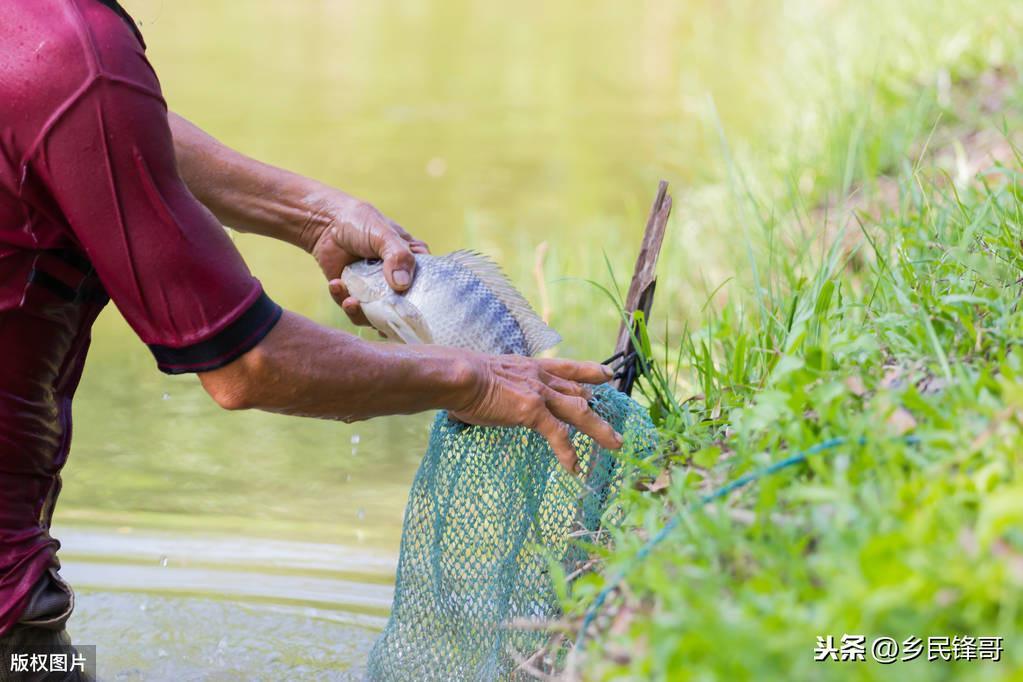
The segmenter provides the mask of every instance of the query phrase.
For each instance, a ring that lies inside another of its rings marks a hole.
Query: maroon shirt
[[[256,345],[280,317],[280,308],[267,298],[218,222],[189,192],[177,173],[166,106],[140,37],[115,2],[97,0],[1,0],[0,5],[0,636],[18,620],[34,582],[55,562],[58,543],[48,532],[71,437],[71,400],[80,377],[90,338],[90,326],[109,297],[155,356],[160,369],[171,374],[221,367]]]

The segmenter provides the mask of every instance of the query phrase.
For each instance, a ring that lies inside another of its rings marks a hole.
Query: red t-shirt
[[[221,367],[256,345],[279,319],[281,310],[266,295],[213,215],[191,195],[177,173],[166,104],[137,32],[118,6],[110,0],[3,0],[0,4],[0,635],[22,614],[30,588],[55,560],[59,544],[48,532],[71,437],[71,400],[82,370],[93,321],[109,297],[156,358],[159,369],[169,373],[193,372]]]

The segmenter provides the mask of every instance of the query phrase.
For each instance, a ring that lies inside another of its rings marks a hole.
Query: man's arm
[[[42,143],[32,168],[57,201],[112,299],[157,359],[161,370],[172,373],[196,372],[216,403],[230,409],[254,408],[288,414],[351,420],[444,407],[469,423],[532,427],[548,438],[562,463],[571,468],[576,457],[568,437],[568,423],[577,426],[607,447],[617,447],[620,438],[586,405],[587,390],[578,382],[595,383],[609,378],[604,367],[590,363],[488,355],[438,347],[410,347],[368,342],[338,330],[325,328],[276,306],[263,293],[220,226],[180,180],[162,102],[154,96],[116,82],[102,82],[83,96]]]
[[[179,115],[170,112],[168,116],[179,173],[194,196],[211,210],[221,223],[238,230],[272,237],[292,244],[310,252],[330,220],[320,208],[333,190],[310,179],[257,161],[232,150]]]
[[[504,426],[526,425],[542,434],[550,443],[559,461],[570,471],[577,466],[567,424],[571,424],[595,438],[604,448],[618,448],[622,438],[587,406],[590,390],[582,385],[608,381],[611,371],[598,363],[488,355],[437,346],[408,346],[364,341],[344,332],[325,328],[286,310],[281,320],[257,346],[223,368],[198,374],[207,392],[225,409],[259,409],[286,414],[352,421],[390,414],[404,414],[443,408],[467,423]]]
[[[221,223],[238,230],[268,236],[293,244],[313,255],[327,279],[331,295],[356,324],[368,324],[355,299],[350,298],[339,277],[343,267],[362,258],[381,258],[384,262],[385,275],[393,289],[400,291],[408,287],[414,272],[414,253],[427,253],[427,246],[369,204],[317,181],[252,159],[226,146],[184,118],[171,112],[169,118],[178,170],[192,194],[211,210]]]
[[[585,403],[590,391],[579,384],[606,382],[611,372],[594,363],[489,356],[439,347],[411,347],[366,342],[343,332],[326,329],[288,311],[257,347],[225,367],[199,374],[204,387],[219,404],[228,409],[254,408],[294,415],[350,420],[444,408],[471,424],[526,425],[542,433],[551,443],[560,462],[571,470],[576,463],[566,424],[572,424],[596,438],[605,447],[618,447],[622,440]],[[361,257],[382,257],[390,285],[399,291],[408,285],[414,266],[413,252],[425,252],[427,247],[370,206],[325,185],[254,160],[228,148],[180,116],[169,115],[178,168],[190,191],[226,225],[289,242],[315,255],[328,279],[335,280],[344,266]],[[337,281],[331,281],[331,293],[355,322],[362,322],[361,313]]]
[[[60,209],[70,229],[67,239],[84,252],[119,311],[153,353],[161,370],[174,374],[195,372],[216,402],[231,409],[256,408],[291,414],[348,420],[441,407],[472,423],[529,426],[547,435],[563,463],[570,466],[575,455],[567,436],[567,422],[594,436],[601,444],[613,448],[619,441],[611,428],[586,406],[584,382],[606,381],[607,373],[598,364],[494,356],[436,347],[413,348],[370,343],[285,312],[268,297],[208,208],[199,202],[181,178],[164,101],[158,83],[137,42],[120,20],[103,12],[97,20],[94,44],[100,61],[117,70],[72,93],[57,122],[44,132],[24,161],[33,192],[47,193]],[[243,173],[251,189],[233,184],[205,195],[219,209],[248,196],[247,226],[270,230],[295,221],[273,219],[277,209],[253,200],[262,173]],[[377,255],[393,245],[394,232],[360,232],[348,242]],[[220,170],[232,177],[232,157],[228,149],[207,172],[212,179]],[[304,230],[280,232],[302,243]]]

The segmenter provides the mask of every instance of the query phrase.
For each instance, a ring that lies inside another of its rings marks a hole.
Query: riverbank
[[[1017,473],[1023,441],[1021,277],[1023,273],[1023,213],[1019,193],[1020,155],[1012,144],[1021,115],[1017,57],[1007,52],[993,62],[981,33],[952,35],[960,42],[956,58],[911,74],[900,69],[879,73],[863,93],[865,108],[837,109],[816,159],[799,172],[774,174],[774,183],[754,184],[738,162],[730,170],[731,210],[745,221],[746,269],[696,303],[698,322],[650,353],[657,378],[645,390],[669,446],[660,459],[637,466],[635,485],[621,500],[628,519],[613,535],[601,572],[573,582],[566,626],[578,629],[598,594],[625,571],[625,578],[600,610],[575,670],[585,679],[878,679],[895,674],[877,661],[872,643],[888,636],[901,647],[893,664],[901,680],[1016,680],[1023,669],[1023,653],[1017,646],[1023,624],[1023,485]],[[732,480],[829,441],[834,445],[703,508],[698,501]],[[865,637],[864,662],[814,659],[832,639],[836,657],[857,650],[847,635]],[[995,636],[1004,648],[997,663],[976,658]],[[651,537],[678,516],[678,527],[652,548]],[[877,92],[892,96],[878,106]]]

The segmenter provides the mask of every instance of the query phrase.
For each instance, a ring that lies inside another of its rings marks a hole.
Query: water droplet
[[[352,477],[350,473],[349,473],[345,475],[345,482],[350,482],[352,479]]]
[[[139,606],[139,610],[143,612],[147,610],[147,604],[146,602],[142,602]]]
[[[157,654],[159,658],[164,658],[169,656],[169,654],[166,650],[161,648],[162,649],[159,649]]]
[[[358,508],[356,513],[357,517],[360,521],[365,519],[366,513],[364,509],[364,508],[359,507],[361,508]]]
[[[351,445],[355,445],[359,444],[361,440],[361,436],[358,434],[353,434],[350,439]]]
[[[353,456],[357,456],[358,454],[358,448],[353,446],[351,449],[351,455]]]
[[[161,567],[166,567],[168,564],[168,558],[166,555],[162,555],[159,562]]]
[[[171,396],[170,395],[170,394],[165,392],[165,393],[162,394],[162,400],[169,400]]]

